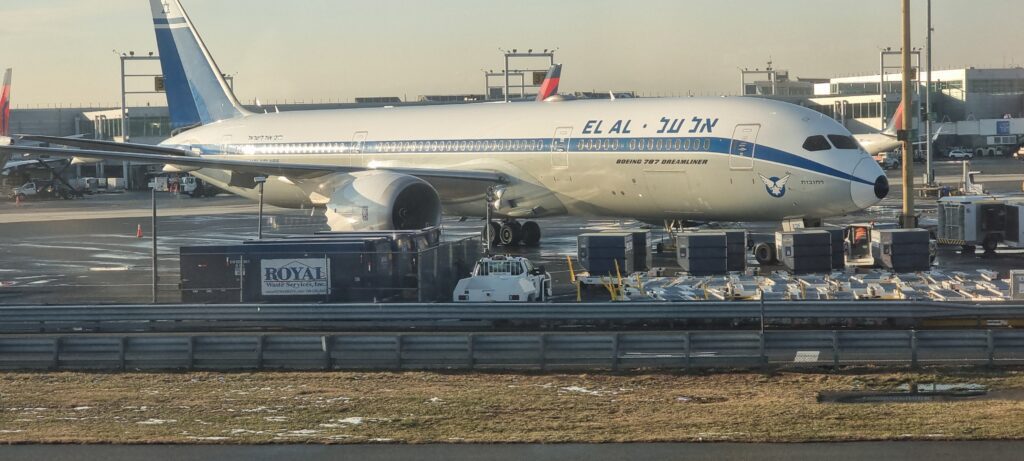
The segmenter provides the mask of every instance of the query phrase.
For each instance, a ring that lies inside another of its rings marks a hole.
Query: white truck
[[[469,277],[459,281],[453,293],[453,301],[458,302],[544,302],[551,296],[551,276],[541,267],[536,267],[527,258],[512,256],[490,256],[479,259]]]

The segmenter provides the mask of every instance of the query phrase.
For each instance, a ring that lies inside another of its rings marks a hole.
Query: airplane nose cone
[[[876,204],[888,195],[889,191],[889,183],[880,166],[872,158],[867,158],[859,162],[854,170],[853,174],[854,178],[851,182],[851,197],[855,206],[860,209],[864,209]]]

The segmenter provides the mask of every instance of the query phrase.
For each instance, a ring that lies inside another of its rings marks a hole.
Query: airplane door
[[[760,128],[759,124],[736,125],[730,147],[730,169],[735,170],[751,170],[753,167],[753,161],[755,154],[755,149],[758,133]]]
[[[365,131],[355,132],[353,139],[353,143],[351,153],[348,157],[350,166],[364,166],[366,163],[365,158],[363,154],[365,141],[367,138],[368,133]]]
[[[568,153],[573,127],[561,127],[556,129],[552,140],[551,155],[551,163],[553,168],[561,168],[563,169],[568,167]]]

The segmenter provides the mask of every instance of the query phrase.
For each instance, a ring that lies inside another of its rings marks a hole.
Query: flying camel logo
[[[779,177],[767,177],[758,173],[758,175],[764,184],[769,195],[776,198],[780,198],[784,196],[786,192],[786,185],[792,175],[788,174],[784,177],[780,179]]]
[[[309,258],[307,259],[265,259],[261,261],[262,295],[328,295],[329,281],[328,259]]]

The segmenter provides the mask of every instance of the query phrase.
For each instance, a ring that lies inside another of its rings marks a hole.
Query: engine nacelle
[[[409,230],[415,230],[440,225],[442,208],[439,195],[430,184],[414,176],[384,171],[365,171],[350,174],[350,179],[341,183],[332,193],[326,207],[327,223],[333,231]]]

